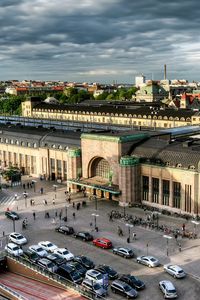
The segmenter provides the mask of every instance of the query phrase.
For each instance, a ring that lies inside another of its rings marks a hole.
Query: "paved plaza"
[[[124,209],[118,206],[117,202],[105,200],[97,200],[97,208],[95,201],[91,201],[81,193],[71,195],[71,204],[66,199],[66,186],[59,184],[54,185],[54,183],[41,181],[36,182],[36,190],[29,189],[27,199],[23,199],[23,187],[15,187],[12,192],[18,194],[18,199],[11,204],[9,208],[19,212],[21,220],[15,222],[15,230],[22,233],[22,219],[28,217],[28,230],[23,232],[31,239],[31,243],[38,241],[38,233],[41,232],[41,238],[46,235],[46,239],[54,241],[58,237],[54,235],[54,231],[55,227],[61,224],[67,224],[73,226],[76,231],[80,230],[91,231],[95,237],[102,236],[109,238],[115,246],[125,245],[133,248],[137,256],[147,254],[156,256],[160,260],[161,264],[172,262],[181,265],[184,269],[193,279],[197,280],[197,287],[200,281],[199,255],[200,241],[200,234],[198,224],[195,229],[198,239],[193,239],[183,238],[179,241],[181,244],[181,253],[177,242],[174,237],[168,240],[164,237],[164,233],[160,231],[138,226],[130,227],[130,244],[126,243],[129,235],[129,228],[126,221],[122,219],[113,219],[113,222],[109,221],[109,213],[113,210],[120,211],[123,215]],[[171,228],[177,228],[181,229],[184,222],[187,230],[194,231],[194,225],[191,221],[180,218],[174,218],[160,215],[159,220],[159,224],[164,224]],[[7,206],[1,206],[1,212],[0,216],[1,222],[1,235],[6,235],[13,231],[14,224],[11,220],[5,219],[4,212]],[[131,208],[126,208],[126,213],[136,216],[146,218],[147,211],[133,207]],[[152,271],[145,267],[141,267],[137,269],[137,276],[147,276],[152,275]],[[77,203],[87,201],[86,207],[82,207],[77,211]],[[62,213],[62,218],[67,215],[67,223],[59,219],[59,213]],[[118,225],[123,229],[123,236],[118,236]],[[77,248],[77,242],[72,239],[70,246]],[[91,251],[85,243],[82,250]],[[96,252],[102,254],[102,249],[95,248]],[[30,199],[34,199],[35,205],[31,205]],[[132,232],[136,233],[136,240],[133,239]],[[123,260],[122,270],[127,262]],[[47,211],[49,214],[50,218],[45,218]],[[99,231],[95,232],[95,224]],[[36,216],[36,221],[33,217],[34,212]],[[26,181],[32,181],[28,177]],[[43,194],[40,193],[43,186]],[[46,206],[44,200],[48,201]],[[72,216],[75,212],[75,218]],[[109,260],[113,259],[113,255]],[[190,299],[196,299],[195,297]]]

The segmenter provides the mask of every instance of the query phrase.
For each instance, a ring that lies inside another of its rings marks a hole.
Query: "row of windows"
[[[0,142],[3,143],[15,145],[24,147],[37,148],[37,143],[33,143],[27,142],[16,140],[5,138],[0,138]],[[67,150],[70,148],[67,146],[65,147],[61,145],[51,144],[53,145],[44,144],[45,148],[46,147],[62,150]]]
[[[150,194],[149,177],[147,176],[143,176],[142,179],[142,192],[143,200],[148,201],[155,203],[159,203],[159,194],[161,181],[157,178],[152,178],[151,195],[152,198],[150,200]],[[180,182],[177,182],[173,181],[172,186],[172,195],[173,207],[176,208],[180,208],[181,206],[181,186]],[[164,205],[169,206],[170,192],[170,181],[166,180],[162,180],[162,200],[161,198],[162,203],[160,204]]]
[[[99,116],[103,116],[122,117],[137,118],[148,119],[146,118],[151,119],[165,120],[176,121],[185,121],[189,122],[192,120],[189,118],[180,117],[164,116],[155,116],[155,115],[152,117],[152,114],[148,115],[125,114],[121,114],[115,113],[117,114],[111,113],[112,114],[108,113],[92,112],[88,112],[66,111],[57,110],[37,109],[33,109],[33,112],[37,113],[38,112],[46,112],[55,114],[58,113],[74,115],[84,115]]]

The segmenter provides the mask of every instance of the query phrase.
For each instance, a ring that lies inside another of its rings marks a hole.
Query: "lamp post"
[[[193,220],[190,222],[194,224],[193,232],[194,238],[196,234],[196,228],[198,224],[199,226],[200,223],[196,221]]]
[[[95,201],[95,209],[97,212],[97,197],[98,196],[94,195],[93,198]]]
[[[97,221],[96,223],[97,219],[96,218],[100,215],[93,213],[92,215],[94,218],[94,228],[97,232]]]
[[[172,237],[168,235],[163,235],[164,238],[166,238],[166,251],[167,257],[169,254],[169,240],[173,238]]]
[[[119,202],[119,206],[122,206],[124,210],[123,213],[125,218],[126,212],[126,208],[128,205],[128,203],[126,202]]]
[[[57,188],[58,186],[54,184],[53,186],[55,193],[55,200],[57,197]]]
[[[13,217],[13,232],[15,232],[15,219]]]
[[[34,189],[34,194],[36,191],[36,185],[37,181],[36,180],[32,180],[32,182]]]
[[[127,242],[130,243],[130,231],[132,227],[133,229],[133,225],[131,224],[126,223],[125,225],[128,227],[128,237]]]

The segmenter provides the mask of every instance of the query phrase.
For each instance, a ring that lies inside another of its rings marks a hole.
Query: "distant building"
[[[146,79],[144,75],[143,74],[139,76],[136,76],[135,79],[135,85],[137,88],[143,85],[144,84]]]

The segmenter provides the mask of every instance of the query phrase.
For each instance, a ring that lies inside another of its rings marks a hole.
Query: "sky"
[[[135,76],[143,73],[147,79],[164,79],[164,64],[167,64],[167,79],[176,79],[200,80],[200,36],[199,32],[200,26],[200,2],[195,0],[75,0],[0,0],[0,80],[17,79],[76,81],[83,82],[134,83]]]

